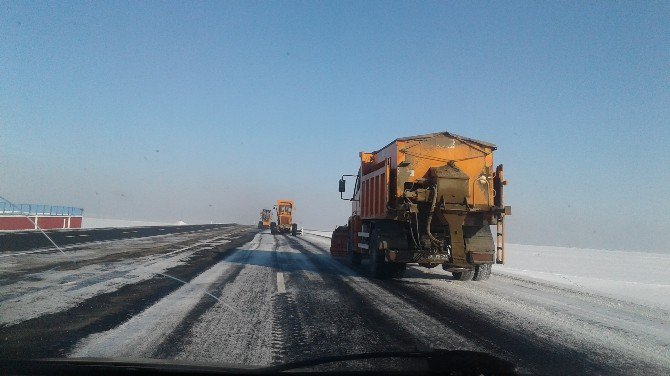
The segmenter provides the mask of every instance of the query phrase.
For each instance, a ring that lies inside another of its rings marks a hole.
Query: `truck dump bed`
[[[361,152],[361,196],[358,209],[362,218],[393,217],[393,213],[389,213],[387,204],[395,202],[403,193],[406,185],[428,177],[428,173],[431,167],[439,167],[451,162],[459,169],[468,176],[467,204],[479,209],[488,209],[495,204],[492,180],[493,152],[497,148],[492,144],[444,132],[397,139],[375,152]]]

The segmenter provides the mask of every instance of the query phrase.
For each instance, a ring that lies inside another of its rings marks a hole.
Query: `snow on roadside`
[[[303,233],[308,234],[316,235],[320,236],[324,236],[329,238],[333,235],[332,234],[333,231],[312,230],[303,230]]]
[[[151,358],[160,346],[183,322],[201,300],[207,294],[212,291],[218,301],[198,318],[188,335],[188,344],[176,358],[200,361],[253,364],[268,364],[271,360],[271,299],[274,289],[272,278],[274,271],[270,264],[272,248],[270,243],[267,250],[258,250],[261,236],[257,235],[252,241],[230,256],[207,269],[190,281],[122,324],[110,330],[92,334],[78,342],[69,357],[96,357]],[[231,276],[233,281],[227,281],[219,293],[211,290]]]
[[[539,280],[581,291],[599,294],[639,304],[670,310],[670,254],[624,251],[615,251],[543,246],[508,244],[506,248],[506,264],[494,267],[494,273],[520,277],[527,279]]]
[[[162,273],[169,269],[184,263],[196,251],[189,251],[166,258],[151,256],[105,264],[98,264],[85,266],[76,270],[52,270],[34,274],[29,278],[8,286],[3,286],[0,296],[0,325],[11,325],[37,317],[63,311],[75,306],[84,301],[98,295],[114,291],[126,285],[137,283],[152,278],[158,273]]]
[[[86,300],[98,295],[114,291],[126,285],[133,284],[153,278],[157,275],[177,266],[186,263],[197,250],[206,244],[212,245],[214,240],[222,237],[218,236],[168,253],[87,265],[74,269],[50,269],[46,271],[30,274],[28,278],[24,278],[13,283],[0,286],[0,325],[13,325],[33,318],[66,310],[77,305]],[[81,253],[91,256],[105,252],[105,247],[96,252],[82,249]],[[215,245],[224,244],[227,240],[216,240]],[[112,244],[118,248],[122,248],[122,241]]]
[[[144,358],[150,357],[155,348],[167,337],[206,294],[212,283],[219,279],[227,267],[226,263],[221,262],[202,273],[189,283],[182,286],[141,313],[115,328],[104,332],[92,334],[80,341],[70,355],[70,357],[103,357]]]
[[[85,217],[83,219],[82,228],[106,228],[113,227],[118,228],[133,227],[156,226],[166,226],[173,225],[186,224],[181,221],[173,223],[153,221],[140,221],[134,220],[112,219]]]
[[[506,265],[496,265],[493,270],[494,274],[499,274],[546,282],[584,292],[598,294],[617,299],[666,310],[670,310],[670,254],[645,252],[603,250],[531,245],[506,244]],[[304,230],[306,234],[331,237],[332,231]]]
[[[278,293],[276,280],[277,264],[273,257],[283,258],[275,253],[276,242],[275,236],[258,234],[253,240],[221,262],[239,271],[235,277],[218,286],[217,296],[235,306],[239,314],[231,314],[230,309],[220,304],[216,304],[201,314],[190,329],[184,336],[186,340],[176,359],[188,361],[239,364],[259,366],[272,364],[276,332],[276,325],[273,298]],[[280,246],[276,251],[286,256],[298,252],[289,248]]]

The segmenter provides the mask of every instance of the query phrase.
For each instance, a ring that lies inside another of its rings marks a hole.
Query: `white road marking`
[[[277,272],[277,289],[278,293],[285,293],[286,291],[284,276],[283,272]]]

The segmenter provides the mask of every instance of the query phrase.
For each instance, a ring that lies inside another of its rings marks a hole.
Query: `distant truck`
[[[258,229],[266,229],[270,228],[270,226],[272,218],[272,213],[271,209],[262,209],[260,213],[260,220],[258,223]]]
[[[352,198],[352,212],[347,225],[338,227],[331,237],[331,255],[335,257],[348,256],[353,264],[358,265],[365,258],[369,258],[371,274],[377,278],[401,277],[408,263],[415,263],[428,268],[440,265],[458,280],[483,280],[488,279],[493,263],[504,263],[504,217],[511,214],[511,208],[503,204],[503,187],[506,183],[503,174],[503,165],[493,168],[493,152],[497,148],[493,144],[460,136],[446,132],[396,139],[376,152],[360,152],[361,165],[357,175],[343,175],[339,182],[340,197],[346,190],[345,176],[356,177]],[[496,246],[493,240],[490,225],[496,225]]]
[[[295,206],[293,201],[289,200],[278,200],[275,209],[277,217],[277,222],[271,222],[270,227],[272,234],[290,233],[294,236],[298,235],[299,231],[296,223],[293,223],[293,214]]]

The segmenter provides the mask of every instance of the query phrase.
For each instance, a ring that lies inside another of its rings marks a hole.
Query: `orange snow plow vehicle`
[[[293,217],[295,205],[293,201],[289,200],[278,200],[276,205],[274,208],[277,215],[277,222],[271,222],[270,227],[272,234],[291,233],[294,237],[295,236],[302,232],[298,230],[297,224],[293,222]]]
[[[339,183],[340,198],[352,201],[352,211],[347,225],[338,227],[333,233],[331,240],[331,255],[335,257],[348,256],[353,264],[358,265],[365,258],[370,258],[371,275],[377,278],[401,277],[409,262],[430,268],[440,265],[458,280],[483,280],[488,279],[493,263],[504,263],[504,217],[511,214],[511,208],[503,203],[503,187],[506,183],[503,174],[503,165],[493,168],[493,152],[497,148],[493,144],[460,136],[446,132],[396,139],[378,151],[360,153],[361,166],[357,175],[343,175]],[[356,178],[351,199],[342,198],[348,176]],[[497,226],[495,246],[490,225]]]
[[[270,226],[272,218],[272,211],[269,209],[262,209],[260,213],[260,217],[261,217],[260,221],[258,223],[258,229],[266,229],[270,228]]]

